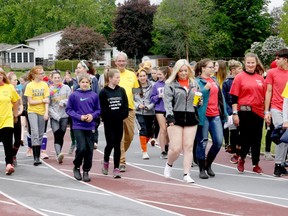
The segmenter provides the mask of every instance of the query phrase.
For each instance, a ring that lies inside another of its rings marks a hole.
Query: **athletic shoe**
[[[94,143],[94,149],[95,151],[98,147],[98,144],[96,143]]]
[[[74,178],[78,180],[78,181],[82,180],[82,177],[80,172],[80,168],[74,167],[73,170]]]
[[[166,163],[164,170],[164,175],[166,178],[170,178],[171,177],[172,167],[170,166]]]
[[[282,167],[281,165],[281,174],[283,175],[287,175],[288,173],[288,172],[283,165]]]
[[[120,173],[121,172],[125,172],[126,170],[126,166],[123,164],[119,166]]]
[[[247,157],[252,158],[252,154],[250,150],[247,155]]]
[[[265,152],[264,155],[264,159],[268,161],[273,161],[274,159],[271,153],[269,152]]]
[[[235,150],[230,146],[232,145],[228,145],[226,149],[226,153],[227,152],[231,154],[235,153]]]
[[[76,145],[71,144],[71,145],[69,149],[68,154],[71,154],[69,155],[73,154],[73,153],[75,146]]]
[[[103,175],[108,175],[109,166],[109,162],[103,162],[103,164],[102,171]]]
[[[46,152],[47,151],[41,151],[41,159],[49,159],[49,157]]]
[[[33,153],[32,148],[28,147],[26,154],[27,157],[32,157],[33,155]]]
[[[184,174],[183,181],[186,183],[195,183],[195,181],[193,180],[189,174],[185,175]]]
[[[161,159],[167,159],[168,157],[168,153],[165,151],[163,151],[160,156]]]
[[[11,175],[15,170],[13,166],[14,165],[8,164],[6,166],[6,175]]]
[[[238,162],[239,156],[235,154],[235,155],[232,156],[230,160],[231,163],[233,164],[237,164]]]
[[[86,182],[90,182],[91,180],[89,176],[88,172],[83,172],[83,181]]]
[[[260,166],[259,165],[255,165],[254,167],[253,165],[253,172],[257,174],[261,174],[259,175],[263,174],[263,172]]]
[[[57,158],[57,162],[60,164],[62,164],[63,163],[64,155],[63,153],[60,153]]]
[[[276,177],[281,177],[282,173],[282,168],[281,164],[275,164],[273,176]]]
[[[144,160],[148,160],[150,158],[147,152],[143,152],[142,155],[142,159]]]
[[[116,178],[121,178],[120,172],[119,168],[115,168],[113,171],[113,177]]]
[[[243,173],[244,172],[244,168],[245,160],[243,159],[240,158],[242,157],[239,157],[237,167],[237,169],[239,173]]]

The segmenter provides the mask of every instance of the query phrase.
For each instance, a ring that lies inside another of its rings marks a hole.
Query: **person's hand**
[[[171,122],[170,121],[169,126],[174,126],[174,124],[175,123]]]
[[[46,112],[43,117],[45,119],[43,120],[48,120],[49,118],[49,116]]]
[[[236,126],[239,126],[239,116],[238,115],[234,115],[232,116],[233,120],[233,124]]]
[[[264,119],[267,125],[269,126],[271,123],[271,114],[270,113],[266,113],[264,117]]]
[[[44,98],[42,101],[43,103],[48,104],[49,102],[49,98]]]
[[[288,122],[283,122],[283,126],[281,126],[285,129],[287,129],[288,127]]]
[[[145,107],[145,105],[141,104],[137,107],[140,109],[144,109]]]
[[[86,115],[81,115],[81,121],[86,121],[87,117]]]
[[[14,115],[13,121],[15,125],[18,121],[18,117],[16,117]]]
[[[86,122],[90,123],[93,119],[93,116],[90,114],[88,114],[86,115],[87,119],[86,117]]]

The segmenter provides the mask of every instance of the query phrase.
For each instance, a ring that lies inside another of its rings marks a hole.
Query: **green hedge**
[[[59,60],[55,62],[55,68],[60,70],[63,71],[69,70],[73,73],[77,67],[77,65],[79,62],[79,60]]]

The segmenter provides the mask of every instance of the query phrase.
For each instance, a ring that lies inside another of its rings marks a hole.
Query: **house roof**
[[[63,31],[56,31],[58,32],[54,32],[44,33],[42,34],[26,40],[27,42],[32,41],[43,40],[50,37],[58,34],[62,34]]]
[[[14,45],[4,43],[0,43],[0,52],[5,51],[9,51],[17,48],[21,46],[23,46],[27,48],[29,48],[35,50],[35,49],[24,44],[20,44]]]
[[[164,55],[146,55],[148,56],[143,56],[143,58],[146,57],[147,58],[148,57],[150,59],[164,59],[162,58],[166,59],[168,57]]]

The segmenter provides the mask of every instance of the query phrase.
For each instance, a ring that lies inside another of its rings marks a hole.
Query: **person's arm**
[[[238,109],[238,97],[234,95],[231,95],[232,99],[232,113],[233,123],[237,126],[239,126],[239,122]]]
[[[163,98],[165,110],[166,110],[166,119],[169,126],[173,126],[175,122],[173,110],[173,104],[172,106],[173,97],[173,95],[174,97],[172,88],[170,84],[166,84],[164,88],[164,93],[165,97]]]
[[[271,125],[271,115],[269,111],[270,107],[271,100],[272,94],[272,86],[271,84],[267,84],[267,87],[265,97],[265,107],[264,112],[265,116],[264,117],[265,121],[269,127],[270,123]]]

